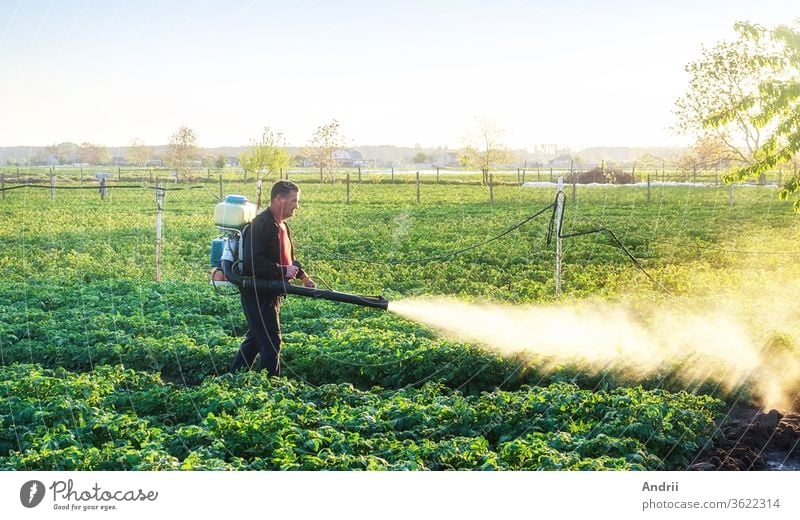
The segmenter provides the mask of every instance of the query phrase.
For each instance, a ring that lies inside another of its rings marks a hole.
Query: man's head
[[[292,217],[295,211],[299,206],[300,188],[293,182],[286,180],[279,180],[274,183],[271,189],[271,201],[270,206],[275,216],[282,220]]]

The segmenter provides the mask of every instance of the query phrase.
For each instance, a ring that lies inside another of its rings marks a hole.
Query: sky
[[[69,142],[124,146],[136,138],[150,145],[164,144],[182,124],[193,129],[203,147],[246,145],[259,137],[266,126],[283,133],[288,145],[305,146],[317,127],[336,118],[347,145],[460,146],[482,117],[502,130],[501,142],[510,147],[532,149],[543,143],[579,149],[591,146],[671,146],[687,144],[690,138],[674,133],[674,101],[684,93],[689,79],[683,67],[719,40],[735,38],[734,21],[746,20],[772,26],[800,18],[797,0],[591,1],[424,0],[198,1],[172,0],[0,0],[0,146],[33,146]]]

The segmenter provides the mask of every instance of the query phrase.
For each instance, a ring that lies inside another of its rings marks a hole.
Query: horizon
[[[267,126],[283,133],[289,147],[304,147],[317,127],[337,118],[347,146],[386,146],[459,149],[478,118],[490,119],[504,132],[499,141],[511,149],[528,150],[545,143],[574,150],[599,147],[663,148],[688,146],[693,139],[672,132],[674,102],[688,87],[684,66],[717,41],[734,38],[733,22],[744,19],[770,26],[797,18],[796,4],[787,0],[766,0],[757,4],[743,0],[672,1],[635,5],[619,0],[590,5],[574,0],[559,3],[491,2],[481,0],[425,2],[308,1],[298,6],[286,1],[189,4],[183,0],[149,0],[130,5],[123,0],[92,5],[75,0],[55,2],[38,0],[0,5],[0,53],[8,80],[0,84],[0,147],[44,147],[66,142],[99,144],[111,148],[124,148],[135,138],[157,147],[183,124],[195,130],[200,148],[245,147]]]

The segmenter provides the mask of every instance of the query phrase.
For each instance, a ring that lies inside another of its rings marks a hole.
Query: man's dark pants
[[[281,337],[279,316],[280,310],[281,296],[268,293],[242,289],[240,293],[241,302],[247,321],[249,329],[231,366],[231,371],[235,372],[243,367],[252,368],[256,357],[260,353],[260,370],[267,369],[270,375],[280,375],[280,359]]]

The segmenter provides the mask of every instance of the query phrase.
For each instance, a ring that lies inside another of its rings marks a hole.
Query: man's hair
[[[274,200],[278,196],[280,195],[285,197],[289,195],[289,193],[294,191],[299,193],[300,189],[299,186],[293,182],[286,180],[280,180],[275,182],[272,186],[271,191],[270,200]]]

